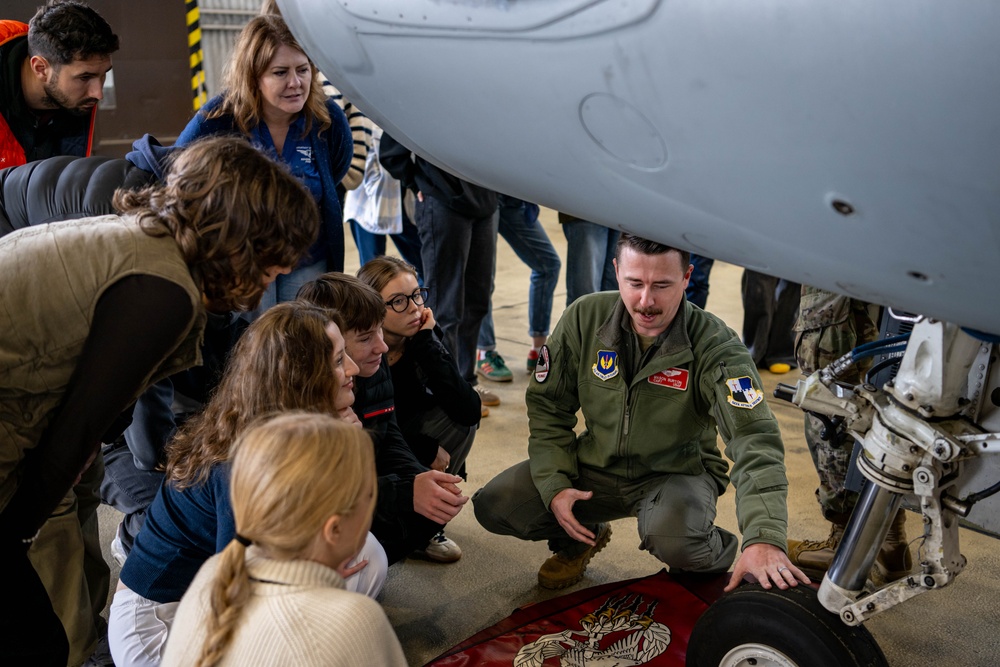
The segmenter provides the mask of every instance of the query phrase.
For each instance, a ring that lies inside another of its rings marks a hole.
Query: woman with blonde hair
[[[225,90],[196,113],[176,142],[179,147],[205,135],[232,134],[244,136],[276,160],[287,165],[293,175],[302,181],[319,207],[322,221],[319,237],[293,272],[278,279],[261,304],[260,312],[273,304],[294,299],[299,286],[328,271],[343,271],[344,241],[341,203],[336,189],[350,166],[354,150],[348,121],[336,103],[325,96],[315,67],[279,15],[260,15],[250,20],[238,37],[225,71]]]
[[[351,412],[354,378],[359,368],[347,355],[336,312],[301,302],[290,302],[273,307],[250,325],[235,347],[221,381],[203,412],[188,420],[168,446],[166,476],[123,567],[109,615],[109,645],[117,665],[158,665],[176,606],[202,564],[231,541],[235,531],[229,493],[230,463],[238,437],[261,415],[290,410],[308,410],[337,416]],[[341,569],[349,590],[376,596],[384,583],[389,565],[385,553],[374,537],[369,537],[358,563]]]
[[[217,665],[380,666],[406,665],[401,647],[379,604],[367,597],[346,591],[336,568],[353,558],[365,542],[374,510],[377,491],[373,449],[370,438],[364,431],[322,414],[294,412],[271,418],[249,429],[237,444],[232,467],[231,494],[236,533],[224,550],[205,563],[182,600],[167,645],[163,665],[213,667]]]
[[[99,454],[101,442],[113,440],[125,427],[118,418],[145,389],[161,379],[201,363],[200,347],[208,312],[255,307],[269,282],[296,265],[317,234],[318,214],[301,183],[241,139],[219,138],[193,144],[178,154],[164,182],[137,192],[117,192],[113,204],[120,213],[38,225],[9,233],[0,240],[0,432],[0,557],[11,580],[10,594],[20,608],[4,625],[4,636],[45,638],[37,648],[65,664],[68,641],[57,611],[76,618],[78,597],[52,596],[44,589],[81,575],[84,565],[83,529],[73,488]],[[19,658],[10,643],[0,650],[6,664],[41,664],[41,655],[28,655],[36,644],[30,641]]]

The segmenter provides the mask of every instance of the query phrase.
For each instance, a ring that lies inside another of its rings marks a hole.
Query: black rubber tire
[[[802,585],[783,591],[776,588],[765,590],[757,584],[746,584],[716,601],[698,620],[691,634],[686,656],[686,667],[720,667],[724,658],[734,649],[751,644],[762,645],[778,652],[799,667],[887,667],[888,663],[871,634],[862,626],[851,627],[844,624],[837,615],[826,610],[819,602],[814,589]],[[749,662],[735,664],[762,664]]]

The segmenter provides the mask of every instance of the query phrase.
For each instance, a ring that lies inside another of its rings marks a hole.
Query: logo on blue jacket
[[[730,391],[727,401],[735,407],[745,409],[751,409],[763,401],[764,396],[761,392],[753,386],[751,377],[745,376],[735,378],[730,378],[726,380],[726,384]]]
[[[617,351],[599,350],[597,361],[593,366],[593,371],[596,376],[603,381],[611,379],[617,376],[619,372]]]

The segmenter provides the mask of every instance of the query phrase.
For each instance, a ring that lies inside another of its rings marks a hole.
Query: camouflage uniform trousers
[[[876,340],[878,336],[877,313],[878,307],[868,303],[808,286],[802,286],[799,316],[795,326],[796,335],[795,348],[796,357],[800,370],[806,375],[826,366],[858,345]],[[857,493],[845,489],[845,483],[854,441],[850,437],[839,447],[820,437],[824,424],[814,416],[805,414],[805,438],[819,478],[819,485],[816,492],[824,517],[831,522],[845,524],[857,501]],[[841,380],[852,385],[860,383],[871,364],[869,359],[851,369]]]

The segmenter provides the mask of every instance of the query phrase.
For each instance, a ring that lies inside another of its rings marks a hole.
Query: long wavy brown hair
[[[167,445],[166,480],[179,489],[197,485],[207,480],[211,467],[230,459],[236,439],[254,419],[266,414],[294,410],[305,410],[336,414],[335,402],[340,387],[334,374],[332,362],[333,345],[325,329],[331,321],[341,326],[336,311],[297,301],[279,304],[269,309],[248,328],[236,345],[219,384],[204,411],[190,419]]]
[[[239,137],[212,137],[200,140],[181,150],[171,163],[164,183],[135,191],[117,190],[112,203],[123,215],[135,215],[148,235],[171,235],[179,246],[181,253],[214,310],[220,311],[253,309],[258,303],[265,290],[262,280],[266,270],[272,267],[295,267],[318,236],[319,212],[311,193],[284,166],[270,159]]]
[[[264,550],[269,558],[280,560],[300,559],[322,529],[324,522],[333,515],[347,516],[355,512],[371,512],[370,506],[363,501],[366,491],[372,487],[375,475],[374,455],[371,439],[365,431],[327,415],[294,411],[248,427],[234,457],[231,481],[231,498],[237,533]],[[196,667],[213,667],[223,660],[235,635],[253,587],[246,565],[246,547],[235,539],[222,551],[210,592],[211,613],[205,620],[205,638]]]
[[[257,15],[244,28],[238,37],[230,58],[225,67],[223,101],[207,115],[209,119],[231,114],[236,125],[244,134],[249,135],[251,130],[262,122],[263,104],[260,91],[259,81],[281,46],[287,46],[305,54],[304,50],[289,29],[281,16],[276,14]],[[323,132],[332,125],[326,105],[326,97],[317,73],[317,69],[310,57],[311,82],[303,112],[305,116],[305,134],[309,133],[314,122],[319,124],[319,131]]]

